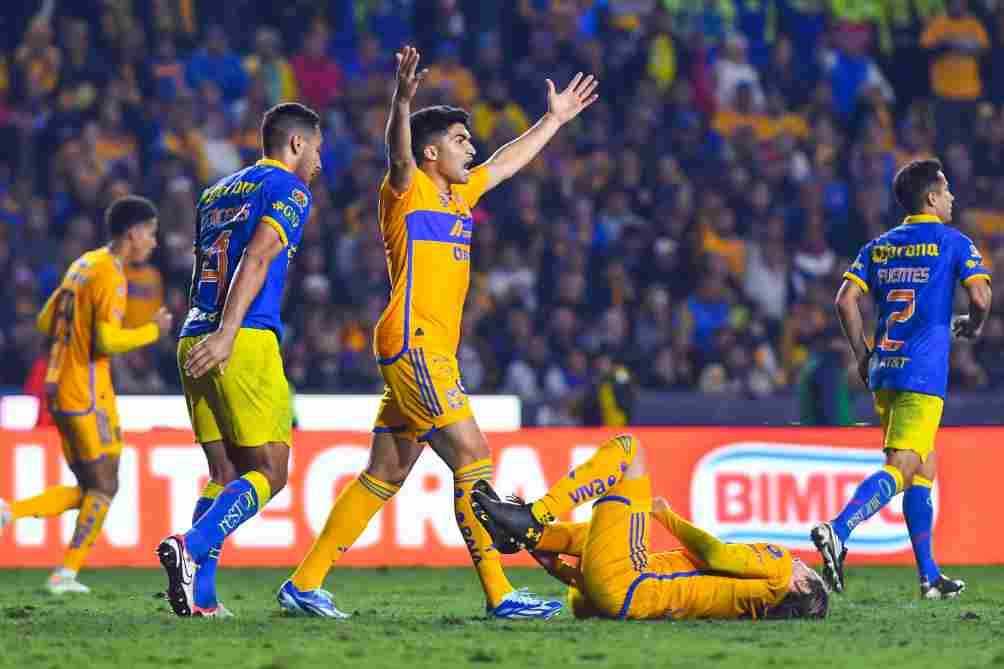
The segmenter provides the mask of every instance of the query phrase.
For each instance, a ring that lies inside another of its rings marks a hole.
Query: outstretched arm
[[[396,54],[397,64],[397,82],[391,105],[385,136],[388,153],[389,173],[389,184],[396,193],[402,193],[408,188],[417,165],[412,153],[410,123],[411,103],[421,81],[427,75],[427,70],[417,71],[420,55],[416,48],[406,46]]]
[[[551,575],[558,580],[567,585],[583,590],[583,578],[581,570],[565,561],[556,553],[535,550],[530,552],[531,556]]]
[[[529,129],[519,137],[499,148],[485,164],[488,168],[489,176],[486,190],[490,190],[516,173],[534,159],[563,125],[577,116],[599,98],[595,91],[599,82],[591,75],[585,76],[578,72],[564,91],[558,94],[552,81],[547,78],[548,96],[548,111]]]

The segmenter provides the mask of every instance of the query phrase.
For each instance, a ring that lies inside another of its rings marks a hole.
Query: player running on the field
[[[824,618],[828,610],[828,592],[820,576],[786,550],[770,544],[727,544],[675,514],[663,498],[653,498],[640,441],[630,435],[621,435],[605,442],[589,460],[572,470],[535,503],[527,505],[517,498],[510,502],[501,501],[485,480],[477,483],[472,495],[475,512],[501,551],[511,553],[526,548],[550,573],[569,586],[569,603],[576,617],[602,617],[619,619],[764,618]],[[651,518],[657,521],[681,541],[685,549],[654,553],[650,551]],[[555,522],[556,517],[595,499],[590,523]],[[578,567],[563,561],[560,554],[579,557]]]
[[[76,577],[101,529],[118,487],[118,464],[123,444],[110,369],[110,356],[148,345],[170,330],[172,317],[163,307],[156,312],[152,322],[136,328],[122,328],[127,299],[126,264],[146,262],[157,245],[157,209],[148,199],[128,195],[111,203],[104,218],[112,241],[106,246],[86,253],[71,264],[61,282],[37,317],[37,328],[51,340],[45,381],[48,405],[60,435],[66,461],[77,480],[77,486],[53,486],[34,497],[7,504],[0,500],[0,534],[8,523],[19,518],[55,516],[72,509],[79,509],[75,530],[61,568],[53,572],[45,586],[53,594],[89,592]]]
[[[885,466],[862,482],[842,512],[830,522],[815,525],[810,537],[824,559],[824,576],[837,593],[844,589],[845,543],[855,527],[885,506],[895,495],[904,490],[903,508],[919,572],[921,597],[928,599],[955,598],[965,589],[965,582],[944,577],[933,558],[931,534],[933,522],[931,491],[936,471],[934,444],[946,392],[952,334],[969,339],[978,337],[991,308],[990,273],[974,243],[949,225],[954,197],[938,160],[919,160],[906,164],[895,176],[893,188],[897,201],[909,214],[902,224],[865,245],[845,275],[836,299],[838,317],[857,361],[859,373],[874,394],[875,405],[884,433]],[[874,347],[869,349],[858,303],[865,292],[873,294],[878,310]],[[952,318],[952,307],[956,286],[961,281],[969,295],[969,315]]]
[[[392,286],[389,302],[374,330],[374,350],[386,388],[373,431],[370,459],[365,471],[341,493],[312,549],[277,594],[281,606],[289,612],[323,616],[337,615],[329,594],[320,589],[331,566],[355,542],[375,513],[399,490],[427,442],[454,472],[456,519],[485,592],[489,614],[501,618],[548,618],[562,608],[559,602],[544,601],[513,588],[503,572],[498,553],[472,515],[468,496],[475,481],[493,477],[489,446],[474,419],[460,377],[456,353],[460,335],[461,315],[468,288],[473,225],[471,210],[481,196],[527,165],[559,130],[597,99],[595,78],[578,74],[561,93],[547,80],[548,111],[532,128],[471,170],[474,154],[466,111],[443,105],[411,112],[411,103],[426,72],[418,70],[419,52],[407,46],[398,55],[397,83],[386,131],[389,170],[379,189],[379,218]]]
[[[265,112],[260,131],[264,157],[253,165],[223,179],[204,191],[197,206],[196,255],[190,292],[190,306],[178,346],[178,361],[194,434],[208,459],[210,478],[195,507],[192,527],[187,533],[168,537],[156,549],[167,574],[169,602],[177,616],[228,616],[219,605],[215,589],[215,570],[224,539],[257,513],[286,485],[292,423],[289,390],[278,345],[282,330],[280,306],[289,263],[298,248],[311,209],[310,181],[320,172],[322,138],[317,114],[301,104],[283,103]]]

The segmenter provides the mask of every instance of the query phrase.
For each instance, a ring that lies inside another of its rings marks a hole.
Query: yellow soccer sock
[[[342,491],[331,510],[323,529],[316,539],[311,549],[301,562],[292,577],[293,586],[302,591],[319,589],[331,568],[362,534],[371,519],[401,487],[377,479],[364,472]]]
[[[29,517],[39,518],[57,516],[68,510],[80,507],[83,492],[78,486],[51,486],[38,495],[27,499],[12,502],[9,508],[13,519]]]
[[[82,500],[74,534],[64,559],[63,568],[75,573],[79,572],[93,544],[100,533],[111,503],[113,499],[102,493],[88,490],[84,495]]]
[[[581,557],[589,531],[589,523],[575,523],[557,522],[544,527],[541,539],[537,543],[535,550]]]
[[[670,509],[653,512],[653,516],[677,538],[681,541],[685,548],[705,563],[710,570],[724,574],[747,578],[769,578],[771,574],[755,549],[751,545],[735,543],[726,543],[702,529],[694,525]]]
[[[559,516],[586,502],[602,496],[618,483],[637,453],[638,443],[633,436],[624,434],[613,438],[602,444],[594,455],[585,462],[577,467],[551,487],[547,494],[531,505],[531,512],[540,523],[545,525],[552,522]]]
[[[502,568],[499,554],[487,532],[476,519],[470,501],[470,494],[475,482],[482,479],[489,481],[493,478],[493,467],[490,459],[486,458],[454,471],[455,493],[454,498],[457,523],[466,544],[485,593],[489,606],[493,608],[499,604],[504,596],[513,590]]]

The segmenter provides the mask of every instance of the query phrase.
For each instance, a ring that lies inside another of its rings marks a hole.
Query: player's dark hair
[[[127,195],[117,199],[110,204],[105,213],[105,227],[112,239],[117,239],[123,235],[133,226],[150,221],[158,216],[156,207],[149,199],[135,195]]]
[[[923,159],[912,161],[903,166],[896,174],[893,181],[893,189],[896,200],[909,214],[915,214],[921,212],[925,206],[927,194],[940,184],[939,173],[943,169],[940,161],[936,159]]]
[[[792,619],[796,618],[823,619],[828,615],[829,593],[821,581],[812,580],[807,582],[809,593],[790,592],[775,606],[767,610],[764,617],[768,619]]]
[[[412,140],[411,149],[417,165],[424,161],[423,153],[425,147],[440,135],[446,133],[451,126],[459,123],[469,128],[470,116],[468,112],[462,109],[445,105],[439,105],[421,109],[412,113],[409,118]]]
[[[266,156],[275,155],[288,140],[290,136],[296,133],[309,134],[317,131],[320,124],[320,118],[318,114],[308,107],[299,103],[291,102],[276,105],[265,112],[261,126],[261,139],[263,151]]]

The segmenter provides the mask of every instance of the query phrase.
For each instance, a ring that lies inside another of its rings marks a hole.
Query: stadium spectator
[[[203,47],[192,55],[186,65],[186,80],[191,89],[200,90],[207,84],[213,84],[228,104],[237,101],[245,92],[248,82],[248,75],[244,68],[238,55],[231,51],[226,33],[220,25],[209,27]]]
[[[296,100],[298,94],[297,79],[289,62],[282,54],[281,34],[273,28],[263,26],[257,29],[255,37],[255,51],[245,59],[243,65],[250,77],[262,79],[265,85],[266,103],[269,108],[280,102]]]
[[[947,0],[947,13],[935,17],[926,25],[920,40],[921,46],[931,52],[930,69],[930,87],[937,99],[938,129],[943,143],[961,136],[974,120],[975,104],[984,93],[979,58],[990,46],[987,31],[981,22],[969,12],[967,0]]]
[[[67,262],[101,237],[98,225],[109,194],[133,190],[152,196],[162,208],[162,250],[157,261],[166,305],[182,318],[191,270],[194,200],[211,181],[259,158],[258,120],[272,100],[294,95],[325,113],[324,184],[315,184],[315,206],[290,283],[312,308],[290,303],[284,344],[290,378],[302,391],[380,390],[368,342],[388,289],[385,256],[374,222],[392,54],[383,43],[414,35],[429,42],[430,83],[450,90],[449,101],[469,107],[479,155],[487,155],[543,109],[542,73],[559,84],[585,68],[602,71],[603,100],[513,181],[476,208],[470,300],[459,357],[469,391],[528,387],[540,398],[534,419],[556,425],[584,420],[590,394],[617,364],[646,389],[698,389],[699,384],[745,396],[793,390],[827,316],[838,276],[859,246],[902,218],[887,189],[895,165],[940,151],[957,197],[957,219],[991,263],[1004,264],[1004,112],[989,104],[999,93],[997,68],[980,80],[979,50],[945,37],[962,30],[970,44],[1001,50],[1001,32],[962,2],[895,0],[878,4],[805,0],[664,0],[626,3],[452,2],[331,3],[322,17],[306,2],[292,2],[280,12],[264,1],[248,0],[243,25],[215,7],[165,1],[133,17],[124,3],[111,3],[92,16],[57,3],[51,16],[25,17],[0,62],[0,165],[0,278],[9,316],[0,330],[0,353],[21,361],[5,373],[19,387],[35,359],[16,313],[36,310]],[[961,355],[952,381],[1000,384],[1000,340],[990,322],[988,340]],[[143,382],[178,388],[171,348],[159,345],[135,354]],[[924,57],[932,58],[929,84]]]

